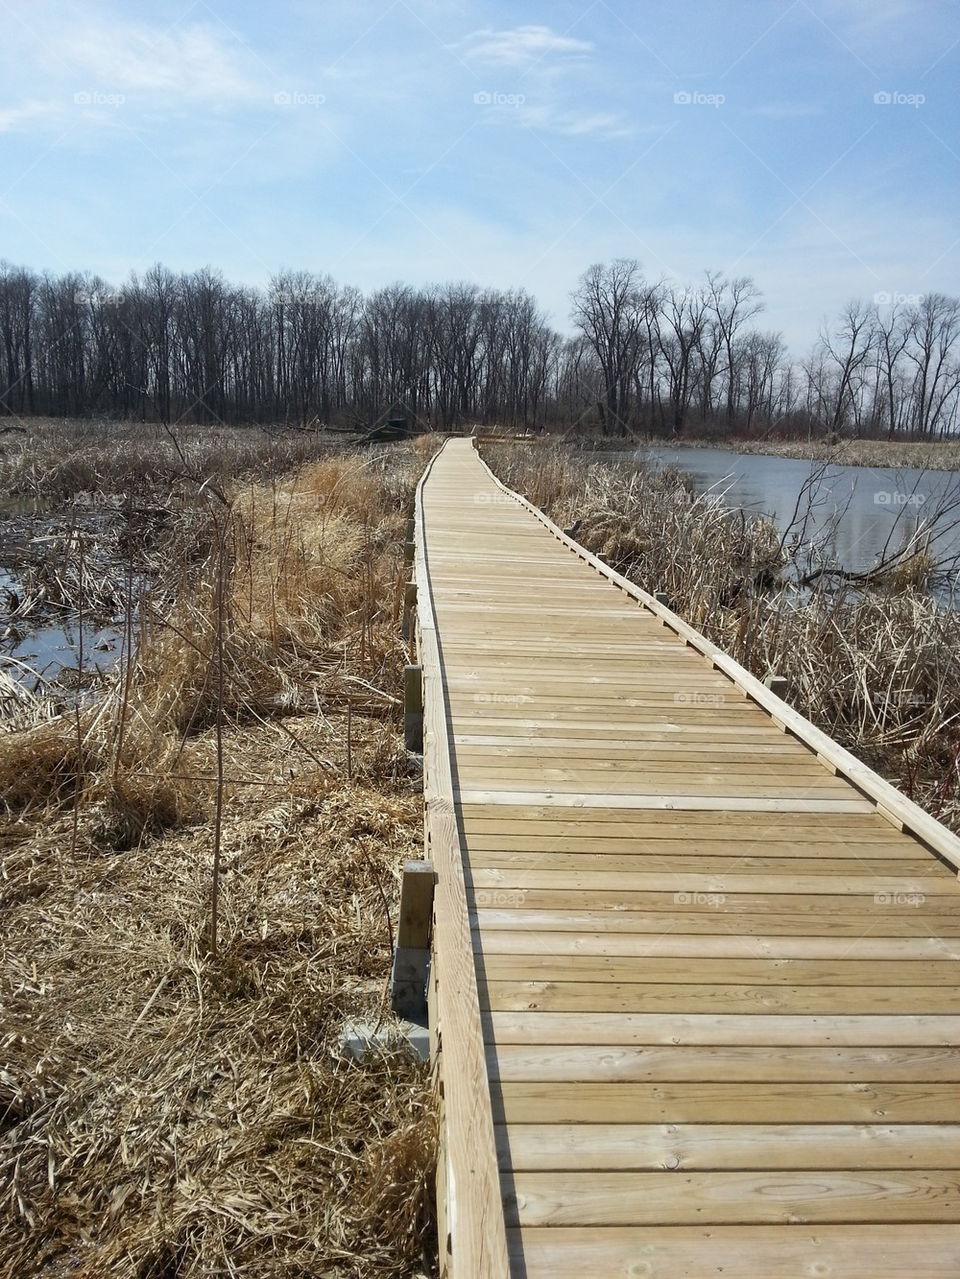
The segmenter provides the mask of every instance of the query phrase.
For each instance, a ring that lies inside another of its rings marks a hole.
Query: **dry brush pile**
[[[435,1132],[427,1078],[398,1051],[357,1065],[341,1058],[338,1040],[345,1021],[383,1017],[398,874],[403,857],[418,855],[422,825],[419,786],[402,746],[397,701],[405,655],[397,633],[404,521],[426,451],[404,449],[328,458],[285,478],[232,485],[222,477],[203,486],[168,539],[166,570],[144,594],[107,693],[0,739],[0,896],[4,919],[0,1072],[0,1273],[94,1279],[187,1279],[196,1276],[398,1276],[419,1273],[429,1244]]]
[[[774,673],[787,677],[792,704],[951,827],[960,831],[960,613],[940,606],[924,588],[928,568],[914,555],[896,563],[869,587],[822,575],[806,592],[791,585],[810,562],[810,547],[783,537],[769,520],[732,510],[711,494],[699,494],[679,471],[596,461],[570,450],[501,446],[485,448],[485,456],[503,481],[526,496],[614,568],[652,593],[664,591],[675,611],[759,677]]]

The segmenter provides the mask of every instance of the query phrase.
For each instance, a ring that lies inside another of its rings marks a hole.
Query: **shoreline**
[[[812,460],[841,466],[880,467],[888,469],[909,469],[951,472],[960,471],[960,442],[945,442],[857,440],[842,440],[832,445],[823,440],[770,442],[725,438],[715,440],[695,437],[672,440],[647,437],[637,442],[637,448],[714,449],[748,455],[770,456],[794,460]]]

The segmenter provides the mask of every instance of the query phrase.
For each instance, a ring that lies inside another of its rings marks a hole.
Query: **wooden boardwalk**
[[[607,570],[493,477],[468,440],[452,440],[437,455],[417,495],[417,645],[424,675],[427,851],[437,873],[430,1016],[441,1103],[440,1217],[443,1272],[461,1279],[511,1275],[537,1279],[823,1276],[866,1279],[960,1275],[960,935],[960,841],[818,731],[656,601]]]

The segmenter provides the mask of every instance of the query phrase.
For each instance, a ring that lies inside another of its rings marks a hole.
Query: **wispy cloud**
[[[241,65],[243,59],[224,36],[212,27],[196,24],[168,30],[143,24],[110,24],[97,22],[61,32],[49,54],[58,57],[64,67],[77,78],[79,90],[92,83],[153,100],[206,100],[224,104],[255,97],[264,71],[257,78]]]
[[[821,115],[825,109],[823,105],[814,103],[792,102],[772,102],[751,109],[750,114],[757,115],[773,119],[796,119]]]
[[[504,30],[484,29],[472,32],[458,47],[461,56],[495,66],[523,69],[549,57],[583,58],[592,53],[594,47],[592,43],[554,32],[549,26],[530,24]]]
[[[0,108],[0,133],[16,131],[31,123],[52,118],[59,114],[61,108],[57,102],[49,100],[27,100],[18,104]]]
[[[546,106],[531,106],[516,114],[518,121],[526,126],[574,138],[591,136],[604,139],[625,139],[635,136],[638,129],[616,113],[584,110],[567,110]]]
[[[78,92],[123,94],[126,102],[136,100],[155,107],[179,102],[229,104],[247,101],[281,86],[272,86],[270,68],[228,28],[215,22],[182,20],[174,23],[108,12],[108,6],[85,3],[37,5],[5,0],[4,78],[8,92],[19,84],[26,98],[32,85],[41,80],[46,91],[55,91],[68,101]]]

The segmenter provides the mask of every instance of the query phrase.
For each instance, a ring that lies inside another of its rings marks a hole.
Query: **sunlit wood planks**
[[[478,1106],[492,1121],[509,1270],[528,1279],[582,1275],[894,1276],[960,1274],[960,1002],[955,975],[960,949],[959,842],[644,593],[625,583],[498,484],[465,440],[449,442],[422,489],[418,565],[430,589],[445,712],[432,723],[448,754],[459,845],[455,862],[467,918],[485,1067]]]

